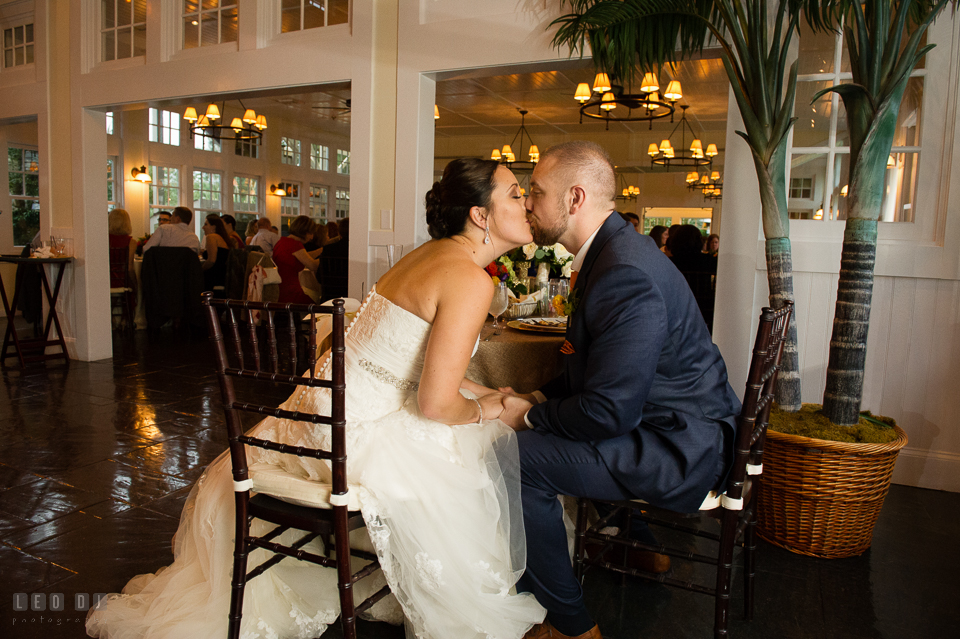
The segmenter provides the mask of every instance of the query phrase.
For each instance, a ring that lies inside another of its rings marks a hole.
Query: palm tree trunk
[[[872,300],[878,221],[874,219],[853,218],[847,220],[844,234],[836,308],[830,345],[826,384],[823,400],[823,411],[832,422],[839,425],[850,425],[858,423],[862,396],[866,354],[866,345]]]
[[[765,251],[770,305],[776,309],[782,307],[786,301],[794,301],[792,258],[792,249],[789,237],[789,219],[786,200],[785,177],[786,145],[784,141],[775,151],[767,164],[756,151],[753,155],[759,181],[765,242]],[[793,313],[791,317],[775,390],[776,400],[782,410],[794,412],[801,408],[801,386],[799,370],[797,329]]]

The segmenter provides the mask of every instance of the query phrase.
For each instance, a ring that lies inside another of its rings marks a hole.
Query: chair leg
[[[334,510],[335,540],[335,549],[338,577],[338,585],[341,608],[341,623],[344,639],[356,639],[356,616],[354,603],[349,538],[349,534],[347,526],[347,506],[336,506]]]
[[[245,540],[248,531],[244,530],[242,535],[238,532],[235,544],[231,598],[229,616],[228,639],[239,639],[240,635],[244,592],[246,580],[248,550]]]
[[[633,508],[626,507],[622,519],[623,529],[618,535],[624,539],[629,539],[632,528]],[[624,569],[628,568],[628,563],[629,549],[625,545],[621,547],[622,555],[622,564]],[[627,574],[621,572],[621,589],[627,585]]]
[[[754,600],[754,581],[756,561],[755,555],[756,545],[756,540],[755,529],[757,522],[757,515],[755,509],[751,509],[744,535],[744,615],[746,620],[752,620],[753,616]]]
[[[726,639],[728,635],[729,603],[732,572],[731,566],[739,512],[735,511],[724,510],[722,515],[721,536],[718,556],[715,601],[715,618],[714,633],[715,639]]]
[[[577,518],[575,530],[575,550],[574,565],[576,577],[579,582],[582,582],[584,571],[585,543],[585,534],[587,529],[588,509],[588,500],[582,498],[578,500]]]

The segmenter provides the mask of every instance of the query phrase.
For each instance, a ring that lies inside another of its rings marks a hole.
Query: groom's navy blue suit
[[[728,472],[740,404],[728,383],[725,365],[711,338],[686,280],[650,237],[639,234],[617,214],[611,214],[603,223],[588,250],[572,293],[576,305],[569,319],[566,337],[573,352],[564,356],[564,373],[541,389],[547,400],[531,408],[526,417],[534,430],[519,433],[523,509],[529,562],[523,583],[552,614],[573,614],[582,609],[582,594],[571,569],[557,494],[603,499],[641,498],[653,504],[683,512],[697,511],[709,491],[722,485]]]

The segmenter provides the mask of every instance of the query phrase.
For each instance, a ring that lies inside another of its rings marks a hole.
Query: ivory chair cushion
[[[332,490],[332,485],[315,481],[294,475],[275,465],[261,464],[254,464],[249,467],[249,472],[253,485],[252,490],[257,493],[263,493],[289,503],[309,507],[329,509],[331,506],[329,501]],[[360,511],[360,506],[358,497],[359,491],[351,485],[348,489],[348,510],[353,511]]]

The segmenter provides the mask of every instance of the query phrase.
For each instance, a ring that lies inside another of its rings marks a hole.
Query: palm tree
[[[920,46],[923,34],[947,4],[948,0],[838,0],[818,7],[823,22],[837,28],[842,26],[851,64],[852,82],[831,87],[817,94],[815,99],[831,91],[836,92],[843,101],[847,116],[850,138],[850,175],[847,216],[842,251],[839,283],[823,401],[823,413],[836,424],[849,425],[858,423],[861,403],[875,264],[878,222],[881,212],[887,162],[893,144],[901,101],[911,72],[920,60],[934,45]],[[958,0],[949,0],[955,6]]]
[[[745,139],[751,151],[759,181],[770,303],[775,309],[794,299],[792,260],[785,182],[787,137],[792,125],[798,63],[791,65],[789,75],[785,74],[790,43],[797,30],[803,4],[798,0],[778,0],[775,17],[769,22],[767,0],[569,0],[571,12],[554,20],[551,26],[558,26],[552,44],[585,55],[588,42],[596,66],[614,78],[629,81],[638,74],[672,65],[701,51],[709,36],[720,45],[722,60],[747,131],[736,132]],[[796,411],[801,407],[796,325],[792,318],[777,386],[777,401],[784,410]],[[812,26],[820,28],[819,14],[813,14]]]

